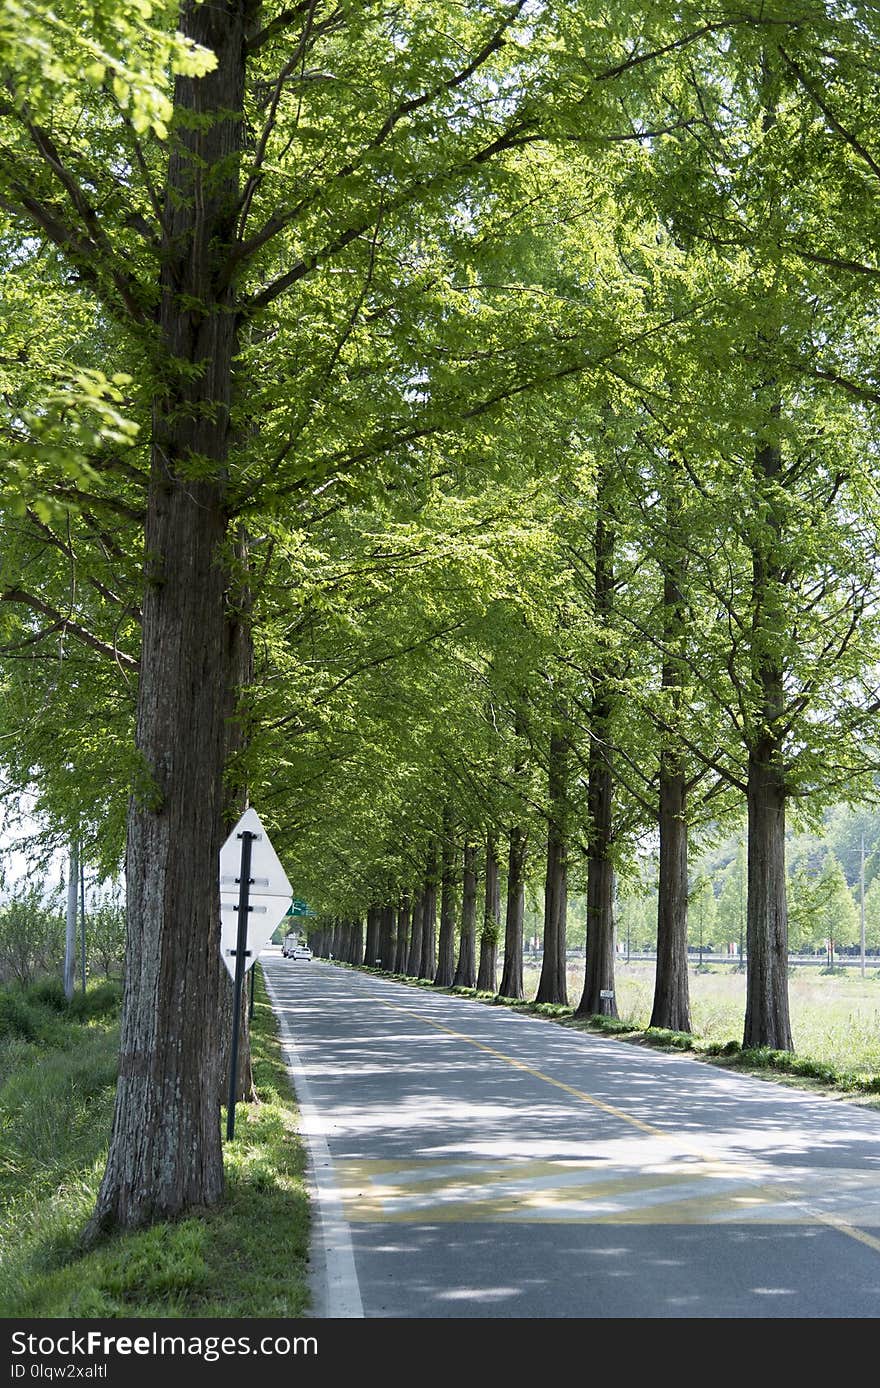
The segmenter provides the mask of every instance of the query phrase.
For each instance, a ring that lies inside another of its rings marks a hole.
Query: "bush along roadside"
[[[308,1314],[309,1213],[304,1152],[296,1130],[297,1115],[271,1008],[258,973],[252,1047],[257,1102],[237,1106],[235,1141],[226,1148],[227,1197],[221,1209],[115,1237],[83,1253],[78,1242],[94,1203],[106,1156],[115,1087],[120,988],[107,984],[90,990],[70,1007],[52,983],[0,991],[0,1317],[298,1317]]]
[[[669,1051],[686,1052],[694,1058],[725,1067],[758,1074],[784,1076],[793,1082],[802,1081],[809,1087],[819,1084],[845,1095],[880,1095],[880,1074],[844,1070],[809,1057],[767,1048],[743,1048],[737,1041],[705,1042],[692,1034],[653,1027],[640,1028],[620,1019],[601,1015],[578,1016],[573,1008],[557,1004],[541,1004],[508,998],[472,988],[441,987],[436,992],[469,998],[484,1004],[507,1007],[526,1015],[542,1017],[573,1029],[603,1034],[621,1040]],[[352,968],[412,986],[434,987],[433,982],[365,965],[354,965],[332,960],[335,967]]]

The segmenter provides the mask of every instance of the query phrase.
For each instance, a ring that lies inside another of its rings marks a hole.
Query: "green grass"
[[[236,1108],[236,1140],[225,1148],[227,1196],[221,1209],[112,1238],[84,1253],[79,1246],[80,1234],[92,1210],[105,1160],[114,1093],[117,1043],[116,999],[80,1003],[74,1018],[54,997],[30,990],[5,1003],[9,989],[0,994],[0,1317],[295,1317],[308,1314],[307,1272],[309,1221],[303,1150],[296,1131],[296,1114],[271,1008],[258,975],[252,1046],[257,1103]]]
[[[790,971],[789,994],[794,1046],[799,1058],[816,1069],[815,1078],[831,1076],[841,1087],[874,1090],[873,1082],[880,1073],[880,979],[872,968],[862,980],[857,969],[835,970],[834,975],[814,967],[794,965]],[[689,975],[693,1032],[690,1047],[717,1055],[719,1048],[742,1040],[745,1005],[745,973],[720,964],[701,971],[691,967]],[[646,1033],[647,1040],[661,1040],[648,1032],[653,996],[654,964],[636,960],[628,965],[618,960],[616,967],[616,999],[620,1018],[633,1030]],[[578,1000],[583,984],[583,966],[572,965],[568,974],[569,997]],[[526,991],[537,986],[537,970],[527,970]],[[782,1061],[768,1068],[784,1069]],[[759,1062],[756,1068],[767,1069],[767,1064]],[[727,1053],[737,1053],[738,1044]]]

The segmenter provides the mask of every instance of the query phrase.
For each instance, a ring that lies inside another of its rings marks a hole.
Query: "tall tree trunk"
[[[687,911],[688,887],[687,862],[686,785],[678,759],[672,754],[664,753],[661,762],[659,794],[659,885],[657,951],[657,968],[651,1026],[686,1032],[691,1030],[689,1002],[687,937]]]
[[[789,1016],[787,914],[785,862],[785,791],[773,762],[773,753],[767,745],[755,749],[749,759],[748,779],[747,1001],[743,1041],[744,1047],[768,1047],[781,1050],[793,1050]]]
[[[468,838],[464,847],[462,912],[458,959],[453,982],[455,987],[474,988],[476,980],[476,950],[475,946],[477,885],[477,846]]]
[[[431,844],[427,859],[423,898],[421,953],[419,972],[420,977],[433,980],[436,969],[437,884],[437,853],[436,844]]]
[[[410,898],[404,895],[397,909],[396,926],[396,937],[394,967],[394,971],[399,974],[405,974],[409,942],[410,916]]]
[[[489,831],[486,841],[485,896],[483,924],[480,937],[480,950],[477,986],[478,990],[495,993],[497,980],[497,958],[500,929],[500,885],[496,835]]]
[[[441,886],[440,921],[437,970],[434,979],[435,986],[448,987],[452,985],[455,971],[455,898],[456,894],[455,847],[450,814],[445,816],[441,858]]]
[[[787,619],[781,596],[786,583],[780,550],[785,524],[785,483],[782,477],[783,457],[776,434],[782,410],[778,384],[769,373],[756,394],[770,427],[754,451],[752,481],[756,495],[753,509],[751,619],[751,675],[757,698],[750,722],[747,780],[748,839],[747,848],[747,969],[743,1046],[792,1050],[788,994],[788,926],[785,863],[785,814],[787,789],[784,769],[785,673],[782,651],[787,637]],[[772,71],[765,52],[763,60],[762,131],[768,135],[777,122],[776,89]],[[770,348],[772,356],[779,342],[776,327],[758,333],[759,349]]]
[[[752,607],[752,680],[759,693],[754,719],[756,733],[749,748],[747,784],[748,833],[747,856],[747,979],[743,1046],[793,1050],[788,994],[788,926],[785,862],[785,825],[786,793],[782,726],[784,722],[785,694],[781,647],[785,630],[779,595],[784,580],[778,555],[782,523],[778,509],[778,481],[782,463],[779,446],[768,442],[755,451],[755,480],[767,514],[753,542]],[[775,419],[780,411],[775,401],[770,413]]]
[[[611,707],[607,670],[599,669],[590,710],[590,745],[588,779],[589,842],[588,861],[585,983],[577,1013],[586,1015],[601,1014],[617,1016],[614,973],[614,874],[611,856],[613,837],[613,795]],[[608,473],[602,468],[598,480],[594,570],[594,614],[600,629],[611,627],[614,592],[613,565],[615,543],[608,502]],[[602,992],[612,995],[603,999]]]
[[[350,926],[351,932],[347,959],[349,963],[358,965],[362,962],[364,950],[363,933],[363,921],[359,919]]]
[[[687,943],[688,915],[688,866],[687,789],[683,759],[677,747],[669,744],[661,752],[659,794],[659,870],[657,956],[653,1009],[649,1025],[684,1032],[691,1031]],[[686,629],[684,585],[685,556],[677,464],[669,468],[662,564],[664,577],[663,660],[661,684],[670,694],[674,721],[681,715],[683,672],[681,658]]]
[[[590,820],[587,893],[586,957],[584,990],[577,1010],[580,1015],[603,1014],[617,1016],[614,967],[614,872],[611,856],[612,832],[613,782],[607,738],[610,709],[601,695],[593,699],[591,715],[591,741],[589,767],[588,805]],[[602,991],[612,993],[611,998],[601,998]]]
[[[383,969],[393,971],[395,950],[395,910],[393,906],[387,905],[381,909],[379,944],[379,956],[377,961]]]
[[[180,30],[215,53],[218,66],[201,78],[177,76],[174,95],[175,119],[165,198],[159,334],[165,365],[163,392],[154,399],[150,477],[145,535],[145,584],[136,736],[144,773],[130,804],[126,856],[127,966],[117,1095],[108,1161],[88,1236],[119,1226],[131,1228],[219,1202],[224,1191],[218,1103],[219,887],[217,865],[222,836],[224,746],[223,697],[229,674],[225,657],[226,485],[237,324],[233,294],[225,272],[236,229],[244,96],[246,0],[209,5],[188,2],[181,9]]]
[[[566,953],[567,903],[567,807],[568,742],[560,727],[556,726],[551,733],[549,757],[549,812],[544,907],[544,928],[542,968],[535,1002],[567,1004]]]
[[[365,946],[363,964],[371,967],[375,966],[379,955],[379,935],[381,919],[381,909],[377,905],[373,905],[368,908],[367,918]]]
[[[414,899],[413,906],[410,945],[406,968],[406,974],[411,977],[418,977],[422,954],[422,937],[424,913],[424,890]]]
[[[505,928],[504,962],[499,993],[504,997],[519,999],[524,998],[523,969],[523,936],[525,881],[525,865],[527,846],[526,836],[517,825],[510,830]]]

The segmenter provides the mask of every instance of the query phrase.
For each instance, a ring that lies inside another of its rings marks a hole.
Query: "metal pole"
[[[862,832],[860,850],[860,969],[861,977],[865,978],[866,932],[865,909],[865,863],[864,834]]]
[[[64,989],[66,998],[69,1002],[73,997],[75,989],[76,959],[76,931],[79,879],[78,846],[75,840],[71,843],[67,889],[66,930],[64,969]]]
[[[249,1020],[252,1022],[254,1015],[255,981],[255,965],[249,970],[250,986],[249,1011]]]
[[[242,846],[239,885],[238,920],[236,951],[230,1067],[229,1092],[227,1116],[227,1141],[234,1138],[235,1112],[237,1093],[239,1040],[242,986],[245,970],[247,935],[247,920],[249,909],[249,894],[252,848],[252,841],[256,836],[252,831],[246,830],[241,833]]]
[[[84,864],[81,859],[80,866],[80,898],[81,970],[82,992],[86,993],[86,925],[85,902],[84,873]]]

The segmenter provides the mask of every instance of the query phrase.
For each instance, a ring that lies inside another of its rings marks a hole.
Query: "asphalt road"
[[[283,1031],[310,1147],[316,1196],[315,1285],[317,1314],[331,1317],[848,1318],[880,1316],[880,1113],[724,1071],[684,1058],[571,1031],[547,1022],[316,961],[294,962],[269,953],[261,960]]]

